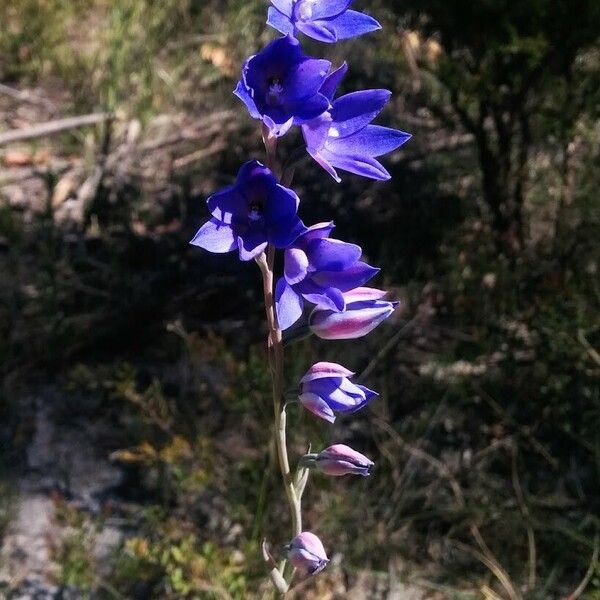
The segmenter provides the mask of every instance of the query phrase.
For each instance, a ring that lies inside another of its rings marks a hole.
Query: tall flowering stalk
[[[369,475],[373,461],[342,443],[298,458],[294,474],[288,457],[284,381],[283,331],[304,320],[307,330],[325,340],[362,338],[393,313],[396,303],[384,301],[385,291],[363,286],[379,271],[361,260],[361,247],[331,237],[334,222],[321,223],[306,227],[298,215],[300,200],[290,187],[294,168],[284,170],[278,156],[278,139],[299,126],[307,153],[339,183],[338,169],[378,181],[391,178],[378,158],[404,144],[411,136],[401,131],[371,124],[392,96],[388,90],[362,90],[336,97],[337,90],[349,68],[345,63],[335,70],[329,61],[306,56],[297,37],[300,33],[329,44],[381,29],[372,17],[351,9],[352,0],[271,0],[267,23],[284,35],[245,61],[235,94],[245,105],[251,117],[262,122],[262,137],[266,152],[265,164],[253,159],[242,166],[234,183],[210,196],[207,202],[211,217],[196,234],[191,243],[216,254],[237,251],[242,261],[254,260],[261,271],[268,335],[268,358],[272,381],[274,439],[292,523],[291,541],[285,546],[291,569],[286,568],[286,560],[277,563],[264,542],[262,551],[273,583],[280,597],[284,597],[295,577],[309,577],[323,570],[329,561],[322,542],[314,533],[302,530],[302,497],[311,470],[330,476]],[[362,409],[377,393],[351,381],[353,373],[339,364],[317,361],[299,382],[299,403],[316,417],[332,424],[338,415],[350,414]],[[274,270],[276,251],[283,251],[283,273],[276,279]]]

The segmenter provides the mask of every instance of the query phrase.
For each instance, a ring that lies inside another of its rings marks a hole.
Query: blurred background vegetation
[[[258,548],[265,535],[278,547],[287,541],[289,526],[270,440],[269,380],[264,358],[264,331],[257,269],[232,257],[210,256],[187,245],[206,213],[205,197],[233,179],[241,161],[262,156],[257,125],[231,95],[243,59],[274,37],[264,24],[267,2],[253,0],[0,0],[0,598],[268,598]],[[306,223],[335,218],[337,237],[362,244],[369,261],[382,267],[381,281],[403,304],[394,319],[360,344],[301,342],[287,356],[289,383],[316,360],[337,360],[382,394],[365,413],[327,429],[292,406],[292,454],[333,441],[350,443],[377,460],[371,479],[334,481],[313,477],[306,498],[306,523],[322,536],[333,560],[328,572],[294,591],[295,598],[504,599],[600,599],[599,537],[600,489],[600,203],[600,3],[596,0],[374,0],[355,4],[383,21],[383,32],[331,47],[308,43],[308,51],[351,66],[344,90],[383,86],[395,92],[381,122],[413,133],[411,143],[387,159],[393,181],[377,185],[349,176],[338,186],[307,160],[295,182]],[[94,125],[63,128],[52,136],[40,125],[91,113]],[[288,135],[284,152],[299,142]]]

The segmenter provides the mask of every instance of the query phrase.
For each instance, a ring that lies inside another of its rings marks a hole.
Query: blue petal
[[[279,184],[277,184],[267,191],[268,196],[265,203],[264,210],[264,216],[267,227],[282,221],[288,221],[296,215],[298,206],[300,201],[295,192]]]
[[[262,119],[265,125],[274,136],[279,137],[284,136],[294,124],[294,118],[293,116],[288,119],[284,122],[277,122],[272,118],[268,115],[264,115]]]
[[[331,62],[326,60],[310,59],[306,59],[297,64],[293,69],[286,77],[284,82],[285,96],[285,101],[296,101],[308,98],[318,93],[319,90],[323,84],[331,67]]]
[[[323,308],[332,310],[336,312],[340,312],[344,310],[346,306],[344,297],[338,289],[332,287],[326,289],[320,294],[303,294],[303,296],[307,301]]]
[[[237,241],[240,259],[243,261],[248,261],[254,259],[264,251],[267,245],[264,232],[254,228],[249,230],[242,235],[238,236]]]
[[[357,11],[349,10],[334,18],[328,21],[328,28],[334,32],[339,40],[352,38],[381,29],[380,23],[373,18]]]
[[[236,88],[233,93],[245,104],[252,118],[259,119],[262,117],[254,101],[243,82],[239,81]]]
[[[290,246],[298,237],[300,235],[306,231],[306,228],[301,220],[296,216],[290,220],[286,220],[269,226],[268,237],[268,241],[274,245],[277,249],[284,249]]]
[[[202,226],[191,241],[190,243],[213,253],[225,253],[234,250],[236,246],[236,238],[230,226],[219,221],[213,218]]]
[[[354,133],[365,127],[378,115],[389,100],[391,96],[391,92],[381,89],[376,90],[368,90],[360,91],[348,94],[341,97],[334,102],[331,112],[333,120],[333,125],[330,131],[330,135],[336,138],[341,137],[345,137]]]
[[[230,225],[235,222],[245,218],[247,214],[247,203],[235,186],[229,186],[212,195],[207,199],[207,204],[212,216],[218,221]]]
[[[362,253],[360,246],[333,239],[320,239],[309,242],[307,249],[307,253],[311,266],[318,271],[337,271],[348,268],[358,261]]]
[[[377,180],[388,180],[392,177],[387,170],[374,158],[368,156],[336,154],[324,148],[320,153],[323,159],[335,167],[357,175]]]
[[[363,285],[378,273],[379,269],[373,267],[363,262],[358,262],[350,268],[339,271],[324,271],[316,273],[312,276],[312,280],[318,285],[325,287],[334,287],[338,289],[342,292],[347,292]]]
[[[275,8],[288,17],[292,17],[293,10],[294,0],[271,0],[271,2]]]
[[[341,183],[341,179],[338,175],[332,164],[327,160],[321,156],[320,152],[314,151],[311,149],[307,148],[308,152],[313,158],[326,172],[330,174],[337,183]]]
[[[299,125],[313,120],[323,114],[330,106],[327,98],[320,94],[316,94],[309,98],[297,101],[286,106],[290,113],[294,115],[294,123]]]
[[[278,31],[284,34],[284,35],[293,34],[294,30],[294,26],[289,17],[273,7],[269,7],[268,14],[267,25],[269,25]]]
[[[284,272],[285,280],[291,285],[297,284],[306,277],[309,264],[308,258],[303,250],[299,248],[289,248],[285,251],[284,260]]]
[[[317,151],[324,146],[327,139],[332,122],[331,116],[327,111],[325,113],[303,125],[302,126],[302,133],[309,151]]]
[[[334,31],[328,27],[328,21],[310,22],[296,21],[295,26],[299,31],[316,40],[325,43],[334,43],[337,41],[337,37]]]
[[[286,283],[285,279],[281,278],[276,284],[275,297],[277,316],[279,327],[283,330],[287,329],[295,323],[302,315],[304,303],[303,299]]]
[[[324,19],[333,17],[342,13],[347,10],[353,0],[312,0],[312,20]]]
[[[339,86],[348,71],[348,66],[345,61],[341,66],[330,74],[326,79],[319,91],[331,101],[332,101]]]
[[[405,143],[411,138],[410,134],[401,131],[379,126],[369,125],[356,134],[344,138],[336,139],[330,139],[327,144],[327,149],[332,152],[338,154],[342,154],[367,155],[373,157],[377,157],[390,152],[396,149]]]

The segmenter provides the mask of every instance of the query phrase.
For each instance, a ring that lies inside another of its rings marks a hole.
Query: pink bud
[[[317,307],[312,312],[309,319],[309,325],[312,332],[323,339],[353,339],[362,337],[368,334],[393,313],[397,303],[385,301],[380,299],[384,292],[380,290],[376,290],[369,288],[359,288],[343,294],[346,301],[346,310],[338,312]]]
[[[374,463],[364,455],[343,444],[337,444],[327,448],[317,455],[315,459],[315,464],[316,468],[327,475],[336,476],[342,476],[348,474],[353,474],[367,476],[370,474],[370,470]]]
[[[313,575],[318,573],[326,567],[329,561],[322,543],[316,535],[310,532],[302,532],[292,540],[288,547],[288,557],[293,566],[306,575]]]

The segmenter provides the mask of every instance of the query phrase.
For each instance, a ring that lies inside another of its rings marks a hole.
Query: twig
[[[600,367],[600,354],[593,347],[586,338],[583,329],[578,329],[577,339],[586,350],[590,358]]]
[[[94,113],[91,114],[60,119],[36,125],[22,129],[13,130],[6,132],[0,134],[0,147],[14,142],[23,141],[54,135],[72,129],[104,123],[114,119],[113,113]]]
[[[528,577],[527,590],[534,590],[536,585],[536,566],[537,558],[535,534],[530,521],[530,514],[524,496],[518,475],[517,460],[517,449],[514,444],[512,447],[512,481],[518,504],[525,522],[527,534],[528,546]]]
[[[412,455],[423,460],[432,466],[448,483],[452,490],[459,508],[466,509],[466,501],[460,485],[449,469],[443,462],[421,449],[408,444],[387,422],[377,419],[373,422],[389,433],[399,446]],[[521,600],[521,596],[512,583],[507,573],[486,543],[476,523],[472,522],[469,529],[472,536],[481,550],[480,556],[484,558],[484,563],[493,572],[505,589],[511,600]],[[467,547],[474,552],[478,552],[470,547]]]
[[[208,148],[201,149],[178,159],[173,162],[173,170],[179,170],[185,168],[197,162],[199,162],[223,151],[227,148],[227,144],[222,141],[218,141]]]
[[[361,373],[358,378],[359,382],[368,377],[374,370],[379,362],[385,358],[387,354],[393,350],[394,346],[399,342],[403,335],[412,329],[417,320],[416,316],[408,322],[397,332],[389,340],[380,350],[369,363],[365,369]]]
[[[473,387],[476,392],[481,395],[488,405],[500,416],[508,422],[517,427],[519,433],[525,437],[529,441],[531,445],[549,464],[555,470],[559,470],[559,461],[552,456],[548,451],[535,437],[526,427],[522,426],[505,411],[494,398],[479,385],[473,382]]]
[[[8,96],[21,102],[26,102],[32,104],[43,106],[50,110],[56,109],[53,103],[45,98],[38,96],[28,91],[17,90],[4,84],[0,83],[0,94]]]
[[[600,538],[597,533],[594,539],[594,548],[590,564],[584,578],[577,588],[565,599],[568,600],[575,600],[581,596],[585,590],[594,574],[598,565],[598,561],[600,550]]]

